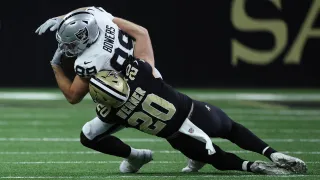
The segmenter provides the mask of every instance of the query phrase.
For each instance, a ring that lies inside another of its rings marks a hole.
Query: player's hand
[[[61,62],[61,58],[63,54],[63,51],[59,48],[58,47],[54,55],[52,60],[50,61],[51,65],[58,66],[60,66]]]
[[[44,33],[50,28],[51,31],[53,31],[57,30],[63,18],[61,17],[54,17],[56,18],[52,18],[48,20],[39,27],[38,28],[35,32],[36,33],[39,35],[43,34]]]

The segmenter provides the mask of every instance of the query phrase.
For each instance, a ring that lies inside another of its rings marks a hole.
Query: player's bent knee
[[[94,134],[93,130],[94,131],[92,127],[92,123],[93,125],[92,121],[88,121],[90,122],[85,123],[85,125],[83,126],[81,134],[83,134],[86,138],[91,140],[94,139]]]
[[[98,136],[104,133],[114,125],[105,123],[102,121],[97,117],[92,120],[88,122],[83,126],[82,131],[84,135],[85,136],[90,140],[92,140]]]

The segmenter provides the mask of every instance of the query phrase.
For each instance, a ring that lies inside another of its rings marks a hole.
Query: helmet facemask
[[[56,38],[58,42],[58,47],[64,52],[67,57],[73,57],[77,56],[83,52],[88,46],[89,38],[88,40],[87,36],[82,38],[84,39],[80,39],[70,42],[63,42],[61,38],[57,32],[56,34]]]

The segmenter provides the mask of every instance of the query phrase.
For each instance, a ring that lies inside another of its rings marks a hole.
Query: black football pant
[[[201,162],[205,163],[210,164],[219,170],[237,170],[242,171],[242,165],[245,160],[244,160],[240,158],[234,154],[226,152],[220,149],[217,145],[213,144],[214,150],[215,148],[216,153],[212,155],[208,155],[208,151],[205,147],[205,143],[204,143],[193,138],[187,135],[180,133],[178,133],[174,138],[167,140],[171,145],[173,148],[178,150],[186,156],[191,159]]]
[[[194,124],[205,132],[209,137],[216,138],[222,138],[227,139],[239,146],[240,148],[261,154],[262,152],[268,145],[248,129],[242,125],[234,121],[225,113],[221,109],[209,104],[202,102],[194,101],[194,108],[192,116],[190,119],[192,122]]]
[[[222,138],[227,139],[234,143],[243,149],[251,151],[262,154],[262,151],[269,146],[249,130],[240,124],[235,122],[224,113],[221,109],[209,104],[202,102],[194,101],[194,109],[192,115],[190,119],[192,122],[194,124],[205,132],[209,137],[216,138]],[[210,164],[216,168],[220,170],[243,170],[242,165],[245,160],[244,160],[233,154],[224,151],[214,144],[213,145],[216,151],[216,153],[212,155],[208,155],[208,152],[205,147],[205,143],[199,141],[189,136],[185,135],[181,133],[179,133],[171,139],[167,140],[172,146],[172,147],[182,152],[186,156],[194,160]],[[270,154],[267,155],[269,159]],[[269,151],[271,153],[275,151]],[[247,169],[250,170],[249,166]]]

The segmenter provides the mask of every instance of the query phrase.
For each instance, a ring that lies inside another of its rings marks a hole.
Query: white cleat
[[[277,153],[272,153],[270,157],[271,157],[272,161],[278,166],[282,168],[284,168],[298,174],[302,173],[306,173],[307,171],[307,167],[305,163],[301,160],[297,158],[286,155],[282,153],[276,152]]]
[[[136,158],[124,159],[121,163],[119,168],[122,173],[135,173],[139,171],[142,166],[148,163],[153,160],[152,155],[153,157],[153,153],[151,150],[147,150],[143,149],[138,151],[140,152]]]
[[[186,167],[182,169],[182,172],[197,172],[206,164],[201,162],[200,162],[190,159],[188,159],[188,163]]]
[[[293,174],[292,172],[286,169],[278,167],[275,163],[260,161],[255,161],[250,167],[251,171],[258,174],[273,175],[286,175]]]

